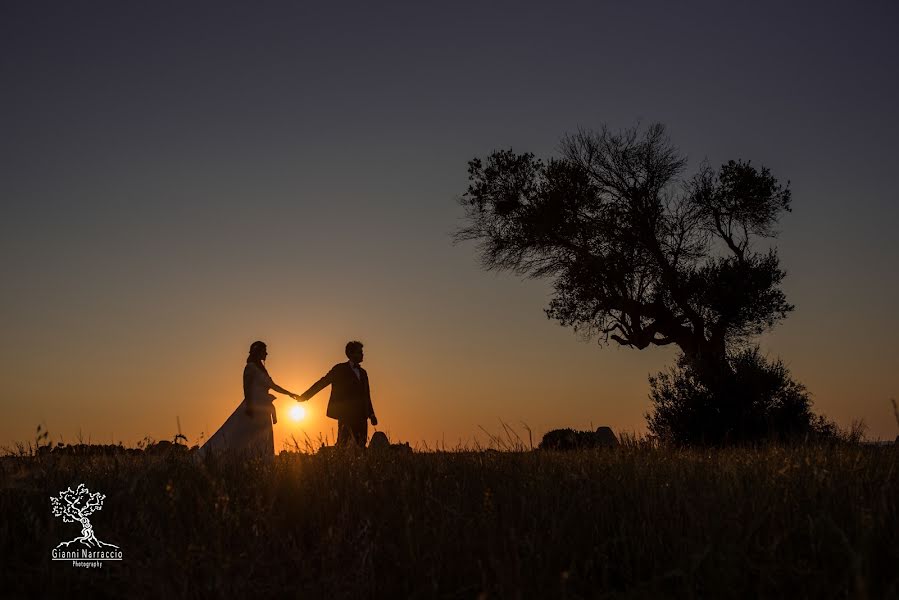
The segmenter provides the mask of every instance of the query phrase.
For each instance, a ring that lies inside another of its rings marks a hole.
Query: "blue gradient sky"
[[[544,318],[549,284],[480,271],[472,246],[451,246],[449,236],[463,214],[454,199],[466,188],[466,162],[500,147],[550,156],[562,134],[580,128],[661,120],[692,163],[742,158],[767,166],[794,191],[793,211],[782,222],[779,246],[795,314],[761,341],[768,353],[781,356],[812,393],[818,410],[844,424],[863,417],[873,438],[899,434],[888,399],[899,395],[898,193],[894,178],[899,159],[899,12],[893,3],[498,3],[233,3],[9,2],[0,7],[0,195],[4,215],[0,223],[0,377],[5,417],[0,424],[0,445],[29,438],[39,422],[68,442],[80,435],[100,442],[171,437],[177,416],[191,441],[215,430],[241,399],[240,376],[250,341],[269,342],[269,370],[280,384],[299,393],[340,360],[347,339],[362,339],[381,426],[394,437],[433,444],[471,443],[485,429],[527,423],[537,436],[550,427],[596,425],[641,431],[648,406],[646,376],[672,362],[673,350],[601,349]],[[307,421],[276,425],[276,438],[333,435],[324,392],[311,401]]]

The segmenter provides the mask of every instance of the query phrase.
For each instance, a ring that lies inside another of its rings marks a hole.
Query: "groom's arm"
[[[324,388],[332,383],[334,369],[332,368],[327,374],[310,387],[307,391],[300,395],[299,401],[307,401]]]
[[[368,417],[371,421],[373,426],[377,425],[378,421],[374,411],[372,403],[371,398],[370,386],[368,378],[366,373],[365,382],[365,387],[367,403],[368,413]]]

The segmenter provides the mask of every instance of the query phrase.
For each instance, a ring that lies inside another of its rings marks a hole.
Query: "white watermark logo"
[[[101,509],[106,496],[98,492],[92,493],[82,483],[74,490],[68,489],[59,493],[57,497],[51,497],[52,512],[54,516],[62,517],[64,523],[77,522],[82,527],[80,536],[60,544],[51,551],[52,560],[72,561],[72,566],[88,568],[101,568],[104,561],[122,561],[123,552],[114,544],[103,542],[96,538],[93,528],[88,518],[92,514]]]

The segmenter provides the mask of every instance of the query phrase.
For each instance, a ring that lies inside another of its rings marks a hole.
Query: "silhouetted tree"
[[[769,329],[793,310],[780,287],[784,275],[775,248],[755,248],[758,240],[775,237],[779,216],[790,209],[791,192],[774,178],[768,169],[740,161],[729,161],[716,171],[704,162],[693,177],[682,179],[687,160],[672,144],[661,123],[643,129],[584,131],[562,138],[559,157],[543,161],[531,154],[502,150],[469,162],[469,190],[459,199],[466,212],[466,224],[454,234],[456,241],[476,240],[483,266],[489,270],[508,270],[523,276],[553,279],[554,295],[545,314],[587,336],[639,349],[674,344],[683,352],[681,362],[713,397],[710,402],[724,404],[737,376],[732,359],[749,345],[751,338]]]

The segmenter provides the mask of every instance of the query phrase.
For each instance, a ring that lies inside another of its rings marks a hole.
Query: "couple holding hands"
[[[251,344],[243,377],[244,400],[213,436],[200,449],[201,454],[211,451],[237,451],[272,456],[274,444],[272,424],[277,421],[273,404],[274,397],[269,390],[290,396],[300,402],[307,401],[328,385],[332,387],[326,415],[338,421],[338,432],[337,445],[358,444],[361,448],[366,445],[368,420],[374,427],[378,422],[373,409],[367,372],[360,366],[363,359],[363,344],[357,340],[346,343],[345,351],[348,361],[337,364],[305,392],[299,395],[282,388],[273,381],[266,368],[264,362],[268,354],[266,344],[260,340]]]

